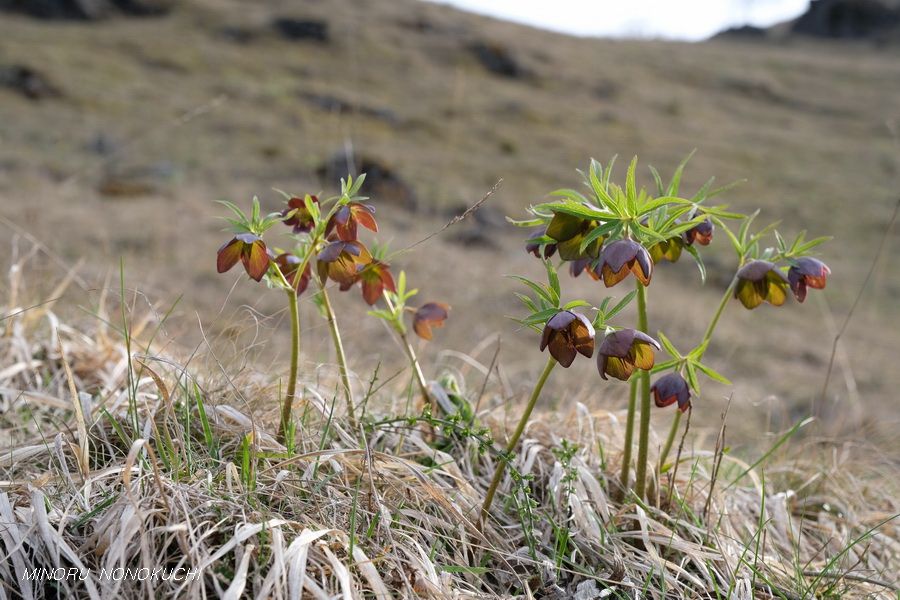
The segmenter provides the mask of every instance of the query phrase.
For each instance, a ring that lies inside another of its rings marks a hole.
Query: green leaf
[[[597,240],[607,235],[611,235],[618,230],[622,226],[620,221],[616,220],[612,220],[593,229],[585,236],[580,245],[579,250],[580,253],[584,253],[589,246]]]
[[[697,376],[696,371],[694,367],[694,363],[688,362],[685,369],[687,377],[687,380],[690,386],[695,393],[699,394],[700,392],[699,382]]]
[[[657,188],[657,193],[660,197],[666,195],[666,190],[663,183],[660,175],[656,168],[651,165],[650,164],[649,169],[654,180],[655,184]]]
[[[658,331],[659,340],[668,354],[675,359],[681,359],[682,357],[669,339],[664,335],[662,331]]]
[[[526,307],[530,312],[535,313],[540,310],[532,298],[524,294],[514,292],[514,294]]]
[[[546,323],[546,322],[560,311],[556,308],[550,308],[544,310],[538,311],[523,319],[520,322],[525,325],[533,325]]]
[[[731,385],[730,381],[722,375],[705,365],[697,361],[694,361],[693,364],[708,377],[713,380],[726,385]]]
[[[588,206],[569,201],[559,202],[547,203],[536,206],[535,209],[555,213],[559,212],[586,219],[597,219],[606,220],[615,216],[607,212],[589,208]]]
[[[553,303],[557,305],[559,304],[561,293],[559,277],[551,261],[547,260],[544,260],[545,268],[547,273],[550,291],[553,293]]]
[[[626,177],[626,198],[629,204],[629,208],[633,215],[636,211],[636,202],[637,198],[636,181],[636,169],[638,160],[638,156],[634,156],[628,167]]]
[[[681,198],[673,196],[663,196],[649,201],[643,204],[638,212],[638,216],[646,214],[660,207],[672,204],[685,205],[691,206],[691,201]]]
[[[568,310],[580,307],[588,307],[592,305],[590,303],[584,300],[574,300],[565,304],[561,309]]]
[[[517,227],[529,228],[546,224],[546,220],[542,218],[538,218],[525,220],[516,220],[511,218],[507,216],[506,221]]]
[[[660,363],[656,363],[649,373],[654,374],[668,370],[676,366],[679,361],[674,359]]]
[[[513,275],[512,278],[519,281],[527,286],[538,295],[538,297],[542,298],[549,303],[556,305],[553,299],[553,293],[543,285],[530,280],[524,276]],[[558,303],[558,296],[556,301]]]
[[[687,164],[697,151],[694,148],[679,164],[675,170],[672,178],[666,192],[666,195],[673,196],[678,193],[683,172]]]
[[[610,319],[622,311],[632,301],[638,290],[632,290],[621,299],[613,308],[608,311],[604,311],[606,319]],[[607,298],[604,303],[608,302],[611,298]]]
[[[699,269],[701,277],[701,282],[705,284],[707,277],[707,273],[705,265],[699,252],[695,246],[691,245],[685,245],[684,248],[693,258]]]

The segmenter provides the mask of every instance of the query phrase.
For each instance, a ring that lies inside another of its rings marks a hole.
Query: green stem
[[[292,341],[291,351],[290,372],[286,394],[283,402],[278,437],[278,441],[282,443],[287,442],[291,421],[292,408],[296,391],[300,346],[300,331],[298,297],[293,288],[289,287],[286,291],[288,298],[290,313]]]
[[[649,444],[650,414],[650,388],[649,373],[642,370],[639,376],[641,388],[640,393],[641,406],[640,425],[638,443],[637,470],[635,488],[635,492],[638,497],[643,499],[645,491],[647,470],[647,460]],[[648,334],[646,287],[637,282],[638,316],[638,330]]]
[[[706,329],[700,345],[708,344],[726,307],[727,306],[737,284],[737,277],[735,276],[724,293],[721,299],[717,309]],[[679,428],[682,415],[682,411],[677,411],[675,417],[672,422],[668,436],[659,458],[659,466],[660,470],[664,465],[673,445]],[[706,348],[702,351],[698,357],[698,361],[702,357],[705,352]],[[740,267],[743,263],[742,259]]]
[[[637,393],[637,378],[632,378],[630,385],[628,411],[627,415],[623,457],[620,478],[621,489],[624,491],[628,489],[632,452]]]
[[[528,403],[521,417],[518,425],[507,445],[505,455],[501,457],[496,469],[481,510],[481,522],[486,521],[494,496],[505,471],[507,460],[507,455],[512,453],[524,431],[533,410],[550,373],[558,362],[551,355],[548,360],[534,388]]]
[[[431,413],[433,417],[437,417],[437,411],[436,400],[429,392],[426,380],[415,352],[410,342],[404,326],[402,322],[402,314],[398,315],[396,313],[395,307],[387,292],[384,292],[383,296],[390,312],[397,317],[392,324],[400,339],[412,367],[418,385],[421,393],[424,404],[429,404],[431,408]]]
[[[331,304],[330,300],[326,287],[325,282],[320,281],[320,290],[322,297],[333,342],[336,352],[340,375],[345,394],[349,424],[355,429],[357,425],[351,386],[349,379],[349,374],[346,357],[335,313]]]

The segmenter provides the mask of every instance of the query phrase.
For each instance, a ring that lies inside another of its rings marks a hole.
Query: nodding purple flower
[[[573,278],[577,278],[582,272],[587,271],[590,275],[596,279],[595,275],[590,267],[591,259],[587,258],[583,258],[581,259],[577,259],[569,262],[569,268],[570,274]]]
[[[645,286],[649,285],[652,275],[653,263],[647,250],[641,244],[629,239],[622,239],[608,244],[602,251],[595,271],[603,280],[606,287],[611,287],[624,279],[631,273]]]
[[[330,220],[326,226],[326,236],[331,235],[332,231],[336,232],[338,239],[345,241],[356,241],[358,234],[358,226],[361,225],[374,232],[378,231],[377,223],[374,217],[375,210],[373,206],[359,202],[351,202],[340,207]]]
[[[680,374],[674,372],[663,376],[654,382],[651,387],[651,391],[654,396],[654,400],[657,407],[665,407],[677,402],[678,409],[682,412],[686,412],[691,405],[691,395],[689,385]]]
[[[363,244],[357,241],[347,241],[335,240],[326,245],[319,253],[317,257],[317,267],[319,275],[323,282],[328,278],[340,284],[341,291],[345,291],[359,281],[360,266],[369,264],[373,261],[370,253]]]
[[[660,346],[657,341],[641,331],[630,329],[622,329],[611,333],[605,337],[598,350],[597,363],[599,373],[603,379],[607,379],[607,375],[625,381],[629,379],[635,369],[651,370],[655,360],[654,349],[659,350]]]
[[[288,200],[288,207],[281,212],[282,216],[287,218],[283,221],[286,225],[290,226],[295,234],[311,231],[314,225],[314,221],[312,216],[309,212],[304,198],[297,197],[293,197]],[[314,204],[319,204],[318,198],[314,195],[308,196]]]
[[[714,227],[712,222],[709,218],[705,220],[683,234],[685,244],[691,245],[695,242],[701,245],[706,246],[710,244],[713,236]]]
[[[271,260],[265,242],[258,236],[251,233],[236,234],[234,238],[218,249],[217,256],[217,271],[224,274],[240,261],[243,265],[248,275],[257,282],[261,280],[268,270]]]
[[[786,300],[789,283],[787,278],[773,263],[763,260],[752,260],[739,270],[737,274],[738,281],[733,295],[748,309],[753,309],[766,302],[776,306],[781,306]]]
[[[823,262],[815,258],[809,257],[804,257],[796,260],[789,269],[788,274],[788,278],[790,286],[797,300],[802,303],[805,299],[807,294],[807,288],[822,289],[826,287],[827,278],[831,272],[830,268]]]
[[[543,330],[540,351],[549,348],[550,355],[566,368],[570,366],[578,353],[588,358],[593,357],[595,332],[592,323],[582,314],[567,310],[562,310],[548,320]]]
[[[416,334],[420,337],[426,340],[432,340],[432,327],[443,327],[444,323],[449,316],[450,306],[444,303],[438,302],[429,302],[417,309],[414,315],[413,322],[413,327]]]
[[[302,274],[298,272],[303,261],[298,257],[291,253],[282,253],[277,256],[274,261],[285,278],[288,283],[292,286],[298,296],[302,294],[307,289],[311,276],[311,267],[308,261]]]
[[[531,241],[527,241],[525,247],[526,252],[533,254],[537,258],[551,258],[556,251],[557,247],[557,243],[540,243]],[[539,227],[532,230],[532,231],[528,239],[537,238],[546,234],[544,228]]]
[[[362,294],[365,301],[371,306],[375,304],[382,295],[385,289],[396,293],[395,283],[388,264],[374,259],[371,263],[359,266],[358,277],[361,282]]]

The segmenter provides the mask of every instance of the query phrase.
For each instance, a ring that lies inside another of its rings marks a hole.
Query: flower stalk
[[[347,407],[348,420],[351,426],[355,429],[357,425],[352,390],[349,379],[349,374],[346,357],[335,313],[329,298],[327,291],[327,287],[325,281],[320,281],[320,291],[322,298],[322,304],[325,310],[328,323],[336,353],[342,386],[344,390]]]
[[[486,520],[496,492],[504,474],[509,454],[514,450],[527,425],[528,421],[543,388],[552,370],[558,363],[556,359],[550,356],[534,388],[516,429],[509,440],[504,455],[497,466],[481,510],[480,519],[481,524]]]
[[[640,393],[641,407],[640,424],[638,444],[637,469],[635,487],[635,493],[639,498],[643,498],[646,484],[647,462],[649,443],[650,415],[651,405],[649,372],[643,369],[640,373]],[[648,326],[646,292],[646,287],[638,281],[637,290],[638,329],[644,333],[648,333]]]

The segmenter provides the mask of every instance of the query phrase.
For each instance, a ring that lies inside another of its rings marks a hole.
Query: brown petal
[[[549,348],[550,353],[564,368],[568,368],[572,363],[577,354],[576,350],[564,332],[554,332],[550,339]]]
[[[428,340],[432,339],[431,327],[442,327],[449,314],[450,306],[446,304],[438,302],[429,302],[419,308],[414,315],[413,323],[414,331],[422,338]]]
[[[217,269],[218,273],[223,273],[228,271],[241,259],[243,244],[240,240],[234,238],[220,247],[217,253]]]
[[[241,257],[246,270],[249,276],[256,281],[260,281],[268,270],[270,262],[269,255],[265,243],[260,239],[258,239],[250,245],[244,245],[244,250]]]

